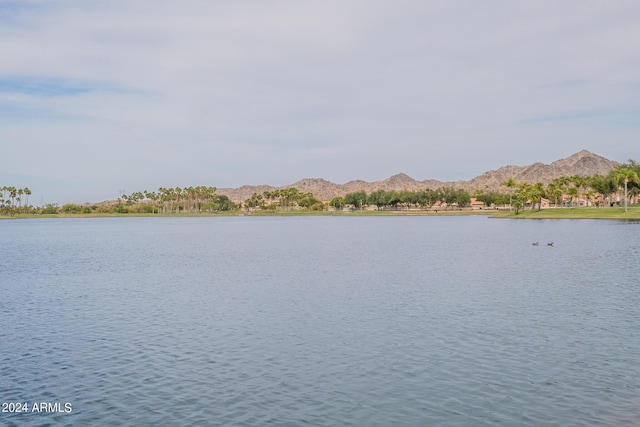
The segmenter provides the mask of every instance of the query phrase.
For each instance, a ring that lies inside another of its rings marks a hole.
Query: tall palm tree
[[[29,209],[28,199],[31,194],[32,194],[31,190],[27,187],[26,186],[23,190],[25,197],[25,204]]]
[[[588,185],[594,190],[599,197],[597,198],[601,198],[604,205],[611,204],[611,200],[610,197],[612,193],[616,191],[616,185],[613,179],[609,176],[597,175],[590,177]]]
[[[509,200],[510,210],[512,209],[512,197],[513,191],[512,189],[517,186],[517,183],[514,178],[510,177],[507,181],[503,182],[501,185],[505,186],[510,189],[509,190],[509,196],[510,196]]]
[[[563,185],[559,180],[555,179],[551,183],[547,184],[546,193],[549,197],[553,197],[555,206],[558,207],[558,200],[562,198],[563,194]]]
[[[573,203],[572,203],[575,197],[576,201],[578,198],[578,188],[574,186],[567,188],[567,193],[570,197],[569,202],[569,206],[571,207]]]
[[[12,205],[15,206],[15,199],[17,196],[17,189],[14,187],[12,186],[8,188],[10,196],[11,197]]]
[[[619,185],[623,183],[624,185],[624,202],[625,212],[628,212],[628,185],[630,182],[636,184],[640,184],[640,177],[636,171],[627,167],[622,167],[616,171],[616,178]]]
[[[531,191],[532,199],[532,210],[533,208],[534,201],[538,201],[538,211],[542,210],[541,209],[541,206],[542,198],[546,196],[545,191],[544,185],[542,182],[538,182],[532,187]]]
[[[17,194],[18,208],[20,212],[22,209],[22,196],[24,195],[24,191],[22,188],[18,188],[20,189],[17,189]]]
[[[588,183],[586,178],[582,176],[578,175],[574,175],[569,178],[570,182],[572,182],[576,188],[577,197],[576,202],[576,206],[579,206],[580,202],[580,197],[582,193],[581,190],[584,186],[585,188],[587,184]]]
[[[518,184],[518,191],[517,191],[515,204],[516,210],[516,215],[520,207],[524,211],[526,207],[527,202],[532,199],[532,185],[526,182]],[[532,203],[532,209],[533,207],[533,201]]]
[[[180,210],[181,196],[182,198],[183,192],[182,188],[178,187],[175,187],[174,192],[176,203],[175,205],[176,209],[176,214],[178,214]]]

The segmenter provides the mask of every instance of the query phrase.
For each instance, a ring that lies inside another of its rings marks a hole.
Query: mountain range
[[[468,181],[445,182],[432,179],[418,181],[403,173],[399,173],[383,180],[371,182],[360,180],[351,181],[344,184],[336,184],[321,178],[306,178],[289,185],[278,187],[266,185],[246,185],[235,188],[218,188],[218,194],[227,195],[232,201],[239,202],[245,200],[255,193],[261,194],[266,191],[272,191],[277,189],[294,187],[303,192],[310,192],[317,198],[324,201],[350,193],[363,190],[368,194],[377,190],[406,190],[415,191],[428,188],[435,189],[445,187],[461,188],[473,193],[477,190],[490,191],[504,191],[504,187],[500,184],[513,177],[516,182],[527,182],[531,183],[542,182],[546,184],[559,177],[578,175],[584,176],[605,175],[620,164],[586,150],[582,150],[568,157],[546,164],[538,162],[527,166],[506,165],[496,170],[491,170]]]

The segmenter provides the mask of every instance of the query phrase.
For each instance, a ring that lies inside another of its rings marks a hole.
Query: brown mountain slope
[[[546,184],[559,177],[576,175],[587,176],[600,174],[605,175],[612,169],[616,167],[619,163],[607,159],[585,150],[579,152],[568,157],[554,162],[548,165],[538,162],[528,166],[516,166],[510,165],[502,167],[497,170],[487,172],[467,182],[463,187],[468,190],[486,189],[493,190],[499,190],[503,182],[510,178],[514,178],[518,182],[527,182],[531,183],[542,182]]]
[[[620,164],[585,150],[583,150],[566,158],[558,160],[548,165],[539,162],[526,166],[507,165],[496,170],[489,171],[468,181],[444,182],[433,180],[418,181],[403,173],[396,174],[384,180],[369,182],[358,180],[351,181],[345,184],[336,184],[320,178],[306,178],[288,186],[276,187],[266,185],[254,186],[247,185],[236,188],[222,188],[217,190],[219,194],[227,195],[232,201],[241,202],[250,197],[254,192],[259,194],[279,188],[285,188],[294,187],[303,192],[312,192],[316,198],[325,201],[350,193],[363,190],[368,194],[377,190],[406,190],[415,191],[428,188],[434,189],[444,187],[462,188],[471,192],[478,190],[489,191],[502,191],[506,189],[500,184],[513,177],[517,182],[527,182],[531,183],[542,182],[546,184],[559,177],[576,175],[589,176],[599,174],[604,175]]]

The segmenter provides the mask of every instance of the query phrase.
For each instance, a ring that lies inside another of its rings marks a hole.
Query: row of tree
[[[379,209],[389,209],[408,208],[411,206],[415,206],[419,208],[428,209],[439,203],[448,206],[465,207],[470,205],[471,197],[469,193],[462,189],[448,188],[431,189],[427,189],[415,191],[404,190],[400,191],[390,190],[377,190],[369,194],[362,190],[347,194],[343,197],[337,197],[332,199],[328,204],[337,209],[341,209],[346,206],[351,206],[361,210],[364,206],[375,206]]]
[[[6,194],[2,193],[0,213],[7,214],[23,213],[44,214],[80,214],[139,213],[168,214],[202,212],[210,213],[238,209],[239,205],[235,204],[225,195],[216,194],[216,187],[199,186],[191,187],[160,188],[156,191],[139,191],[128,194],[122,193],[115,202],[105,202],[93,204],[76,204],[70,203],[59,206],[55,204],[48,204],[41,207],[25,206],[21,208],[9,199],[9,203],[4,204]],[[8,206],[18,206],[9,213]],[[26,188],[24,194],[31,194]],[[16,196],[16,203],[21,199]],[[9,195],[14,193],[9,191]]]
[[[230,201],[227,196],[216,194],[216,187],[204,186],[180,188],[182,187],[161,187],[157,191],[140,191],[132,193],[129,195],[124,194],[118,199],[119,207],[124,210],[130,210],[135,206],[139,209],[153,213],[188,213],[213,212],[223,210],[229,210],[235,206]]]
[[[0,214],[12,216],[18,213],[26,213],[30,211],[30,206],[28,202],[28,198],[32,193],[28,187],[22,188],[18,188],[11,186],[2,186],[0,189]]]
[[[229,211],[238,207],[225,195],[216,194],[217,188],[208,186],[184,187],[177,187],[161,187],[157,191],[140,191],[121,195],[116,206],[116,210],[121,213],[132,212],[155,213],[169,214],[190,213]]]
[[[534,184],[524,182],[518,183],[512,177],[501,184],[509,189],[509,206],[517,213],[528,206],[532,209],[541,209],[542,199],[547,199],[553,202],[556,207],[576,207],[583,203],[587,206],[614,206],[622,199],[626,210],[631,199],[637,198],[640,194],[640,164],[630,159],[628,163],[622,164],[610,171],[607,175],[583,176],[578,175],[556,178],[545,186],[541,181]],[[492,204],[505,203],[504,194],[489,193],[485,194],[481,192],[476,195],[477,200],[481,200],[487,205]],[[623,196],[619,194],[624,191]]]
[[[556,178],[546,185],[541,182],[533,184],[526,182],[518,182],[512,178],[501,184],[507,188],[507,192],[492,192],[476,191],[472,196],[488,207],[507,207],[518,212],[527,207],[541,209],[543,199],[548,199],[557,207],[596,206],[614,206],[622,199],[626,210],[629,203],[640,196],[640,164],[633,160],[618,166],[606,175],[585,176],[577,175]],[[375,206],[379,209],[393,209],[415,207],[425,209],[432,209],[437,206],[464,208],[470,205],[472,197],[465,189],[445,188],[410,191],[378,190],[368,194],[364,191],[349,193],[342,197],[335,197],[328,204],[339,210],[346,206],[351,206],[359,209],[365,206]]]
[[[278,189],[271,191],[266,191],[261,194],[253,193],[251,197],[245,200],[243,204],[246,209],[259,208],[265,210],[277,210],[275,209],[286,210],[301,208],[311,210],[321,210],[325,207],[322,202],[314,197],[312,193],[308,192],[302,192],[294,187],[289,188]]]
[[[448,187],[415,191],[378,190],[368,194],[364,191],[353,192],[324,203],[316,198],[309,192],[303,192],[294,187],[256,193],[240,204],[233,203],[226,195],[218,195],[216,187],[205,186],[165,188],[161,187],[156,191],[140,191],[129,194],[122,193],[115,203],[105,203],[85,205],[67,204],[60,207],[52,203],[36,209],[28,203],[31,189],[2,186],[0,190],[0,214],[13,215],[20,213],[139,213],[170,214],[230,211],[238,209],[285,210],[297,209],[322,210],[330,206],[339,209],[349,206],[360,209],[366,206],[375,206],[379,209],[393,209],[414,207],[429,209],[440,206],[465,208],[470,205],[472,197],[467,191]],[[634,159],[611,170],[608,175],[559,177],[547,184],[519,182],[511,178],[502,183],[505,192],[491,192],[477,191],[472,196],[488,207],[504,206],[514,210],[516,214],[527,207],[541,209],[544,199],[558,207],[591,206],[613,206],[623,200],[626,211],[629,203],[640,196],[640,165]]]

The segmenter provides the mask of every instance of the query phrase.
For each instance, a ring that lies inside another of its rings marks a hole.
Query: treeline
[[[311,192],[303,192],[294,187],[256,193],[241,203],[234,203],[225,195],[217,194],[216,187],[203,186],[166,188],[162,187],[155,191],[139,191],[128,194],[123,193],[114,201],[92,204],[66,204],[60,207],[56,203],[36,208],[29,204],[30,189],[7,186],[0,187],[0,215],[11,216],[18,214],[121,214],[132,213],[165,214],[226,212],[244,209],[248,212],[255,210],[273,211],[280,210],[326,210],[331,207],[338,210],[348,207],[358,209],[375,206],[378,210],[393,209],[459,209],[469,207],[473,199],[482,203],[487,207],[513,209],[516,214],[525,209],[541,209],[543,204],[558,207],[594,206],[599,207],[617,205],[635,203],[640,196],[640,165],[632,159],[610,171],[607,175],[585,176],[576,175],[557,178],[547,184],[518,182],[513,177],[501,184],[505,191],[476,191],[473,195],[462,189],[451,188],[427,189],[412,191],[378,190],[368,194],[364,191],[353,192],[326,202],[319,201]]]
[[[438,189],[427,189],[415,191],[404,190],[400,191],[390,190],[378,190],[368,194],[364,191],[360,191],[346,194],[344,197],[336,197],[329,202],[329,205],[337,209],[342,209],[347,206],[361,209],[366,206],[375,206],[379,209],[389,209],[408,208],[412,206],[424,209],[430,209],[435,205],[441,205],[446,208],[453,207],[459,208],[468,207],[471,201],[471,197],[469,193],[463,189],[445,188]]]
[[[526,208],[541,209],[543,200],[547,201],[549,206],[562,207],[593,206],[600,207],[624,204],[625,208],[640,197],[640,164],[631,159],[627,163],[621,164],[606,175],[584,176],[577,175],[560,177],[545,185],[541,181],[534,184],[526,182],[517,182],[513,177],[501,184],[506,190],[487,192],[480,190],[471,194],[463,189],[445,188],[410,191],[378,190],[368,194],[364,190],[347,194],[343,197],[336,197],[329,202],[329,206],[339,209],[350,207],[358,209],[374,206],[378,209],[398,209],[402,208],[435,209],[465,208],[470,206],[472,199],[482,203],[485,207],[512,209],[517,213]]]
[[[315,198],[312,193],[302,192],[296,188],[279,189],[258,194],[255,193],[243,203],[235,203],[225,195],[217,194],[217,188],[208,186],[160,188],[156,191],[137,191],[129,194],[121,193],[117,200],[88,204],[77,204],[69,203],[61,206],[51,203],[41,207],[26,206],[22,204],[23,195],[31,195],[30,189],[16,189],[12,187],[2,187],[0,210],[0,215],[31,214],[158,214],[207,213],[240,211],[242,209],[258,208],[268,211],[297,209],[310,210],[321,210],[326,207],[323,202]]]
[[[628,204],[636,200],[640,194],[640,164],[630,159],[628,163],[622,164],[610,171],[607,175],[583,176],[577,175],[566,177],[560,177],[545,185],[541,181],[534,184],[523,182],[518,183],[512,178],[501,184],[509,189],[509,206],[514,209],[516,214],[527,207],[541,209],[544,198],[557,207],[593,206],[597,207],[614,206],[623,203],[626,211]],[[487,203],[504,203],[504,194],[489,193],[485,194],[480,193],[476,196],[478,200],[483,200]]]
[[[232,210],[239,208],[225,195],[216,194],[217,188],[208,186],[184,187],[170,188],[161,187],[157,191],[140,191],[129,194],[122,194],[118,200],[117,209],[119,213],[154,213],[159,214],[200,213],[204,212],[209,213]]]
[[[161,187],[156,191],[139,191],[128,194],[121,194],[117,201],[109,206],[100,205],[95,209],[99,213],[109,211],[116,213],[176,214],[185,213],[204,213],[227,212],[240,207],[234,203],[225,195],[216,194],[217,188],[208,186],[197,186],[195,187]],[[61,208],[62,213],[76,213],[68,211],[73,207],[66,205]],[[86,211],[86,205],[82,208]]]
[[[262,210],[269,210],[273,211],[278,209],[283,210],[297,209],[300,208],[308,210],[323,210],[324,206],[323,202],[315,198],[311,192],[302,192],[294,187],[289,188],[278,189],[271,191],[266,191],[261,194],[253,193],[252,196],[244,201],[243,206],[248,209],[252,209],[258,208]]]
[[[199,187],[171,188],[160,188],[156,191],[139,191],[128,194],[123,193],[114,201],[86,204],[77,204],[69,203],[61,206],[51,203],[41,207],[25,206],[21,208],[18,203],[20,199],[16,197],[16,204],[9,198],[9,203],[5,203],[5,196],[3,192],[0,214],[13,215],[17,213],[37,214],[125,214],[130,213],[157,214],[204,213],[226,212],[240,209],[239,205],[234,203],[225,195],[216,194],[216,187],[198,186]],[[9,211],[7,206],[15,206],[15,208]],[[16,195],[21,194],[16,191]]]
[[[29,213],[34,209],[29,204],[28,198],[32,193],[28,187],[22,188],[18,188],[11,186],[2,186],[0,189],[0,214],[4,215],[13,216],[19,213]]]

